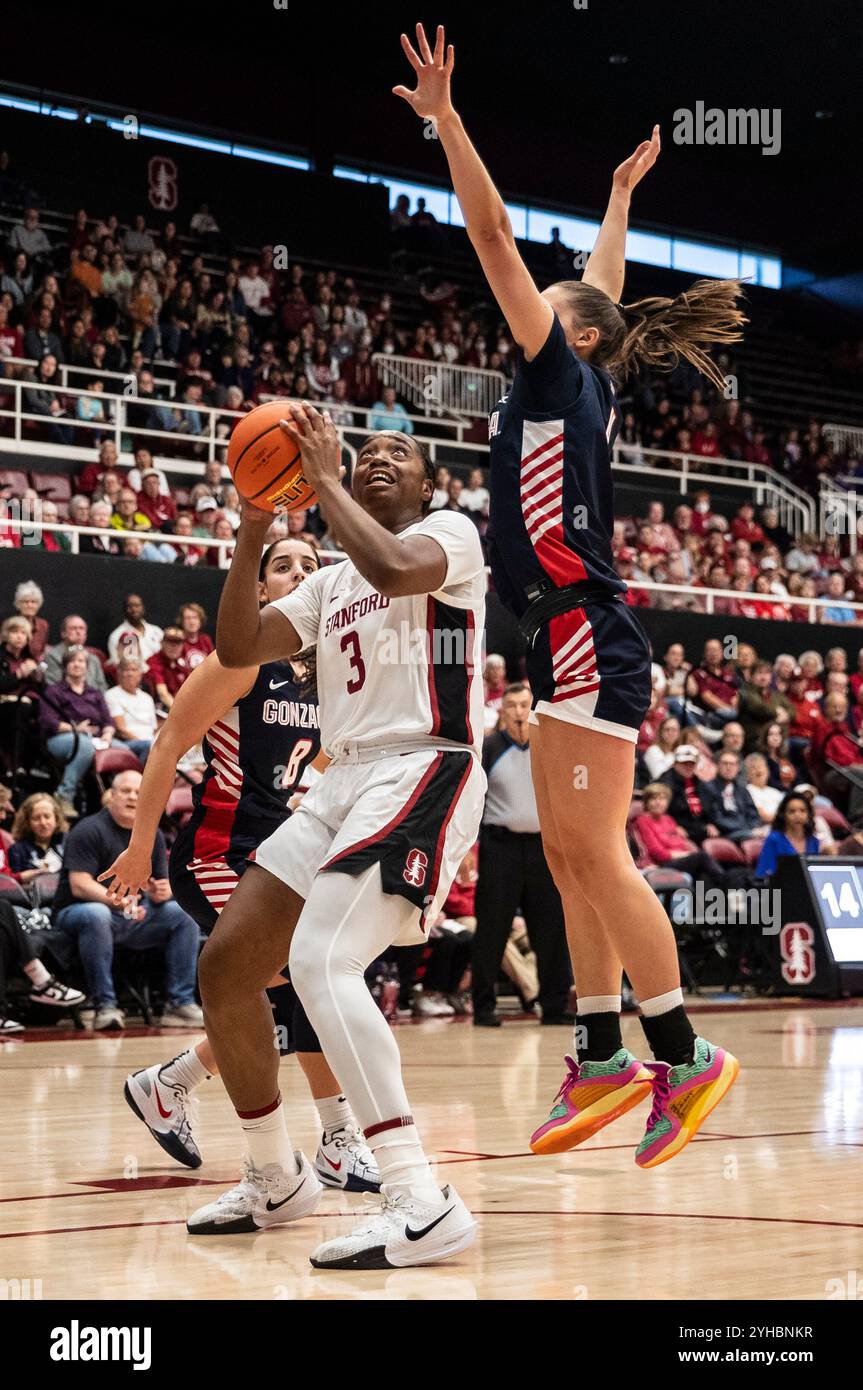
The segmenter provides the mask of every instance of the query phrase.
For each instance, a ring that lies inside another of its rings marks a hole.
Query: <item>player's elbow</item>
[[[468,237],[477,250],[493,250],[497,245],[502,249],[508,249],[514,245],[514,239],[511,224],[508,215],[504,212],[503,219],[479,226],[468,227]]]

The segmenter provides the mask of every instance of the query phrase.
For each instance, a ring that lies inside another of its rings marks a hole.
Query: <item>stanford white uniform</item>
[[[483,733],[481,662],[485,584],[482,550],[476,528],[468,518],[456,512],[435,512],[401,532],[399,538],[423,534],[438,541],[448,561],[444,585],[435,593],[389,598],[379,595],[349,561],[322,569],[273,605],[293,623],[304,647],[315,645],[322,745],[334,763],[304,798],[297,812],[257,849],[255,861],[307,898],[317,871],[336,870],[357,876],[373,863],[380,863],[384,891],[407,898],[418,910],[407,937],[420,941],[427,916],[443,901],[460,862],[476,838],[486,785],[479,757]]]

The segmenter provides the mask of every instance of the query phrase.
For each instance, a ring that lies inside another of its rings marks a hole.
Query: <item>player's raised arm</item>
[[[274,517],[242,499],[242,517],[233,558],[222,593],[217,618],[216,649],[222,666],[230,669],[255,666],[296,655],[303,646],[296,629],[286,616],[270,605],[260,610],[258,594],[258,577],[265,538]]]
[[[476,251],[489,284],[514,337],[529,359],[537,354],[548,337],[553,317],[551,306],[541,296],[516,247],[510,221],[503,202],[451,102],[450,82],[454,64],[454,46],[446,46],[443,26],[438,26],[434,54],[430,49],[422,24],[417,25],[419,56],[404,33],[400,42],[418,80],[414,91],[398,85],[392,91],[407,101],[422,119],[432,119],[447,158],[454,189],[464,217],[467,233]]]
[[[631,194],[632,190],[654,164],[660,152],[659,126],[655,125],[649,141],[642,142],[630,157],[614,171],[612,190],[602,225],[582,278],[583,282],[601,290],[616,304],[619,300],[623,290],[625,267],[625,246]]]

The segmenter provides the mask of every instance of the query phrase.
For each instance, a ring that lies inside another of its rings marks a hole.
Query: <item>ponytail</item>
[[[738,303],[742,290],[739,280],[703,280],[695,281],[688,290],[673,298],[649,297],[627,305],[613,303],[603,291],[582,281],[559,281],[555,287],[564,294],[579,326],[597,326],[600,336],[589,360],[622,379],[646,366],[665,371],[673,369],[683,357],[722,391],[725,385],[724,377],[707,351],[711,346],[739,341],[746,318]]]

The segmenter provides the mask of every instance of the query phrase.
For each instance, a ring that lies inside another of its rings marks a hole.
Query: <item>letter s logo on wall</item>
[[[176,209],[178,201],[178,169],[173,160],[163,156],[154,156],[148,162],[148,196],[151,206],[160,211],[172,211]]]

